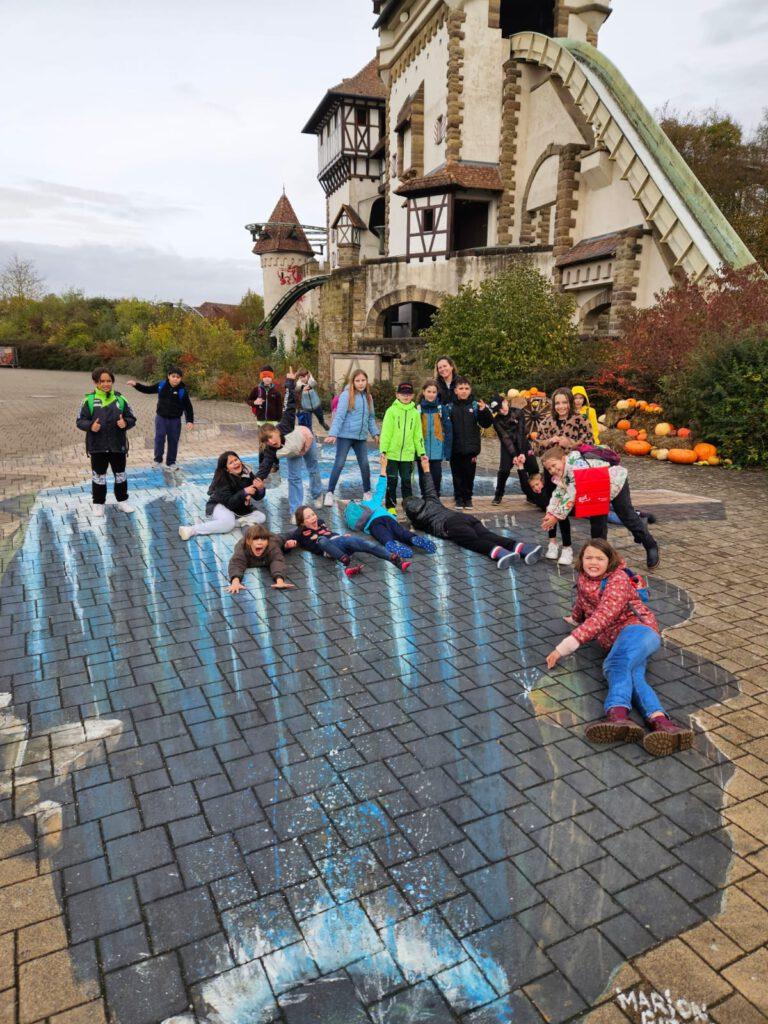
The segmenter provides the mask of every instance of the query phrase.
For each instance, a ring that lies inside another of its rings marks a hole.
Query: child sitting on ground
[[[641,742],[649,753],[660,756],[691,748],[694,733],[669,719],[645,676],[647,661],[661,646],[658,623],[634,582],[641,582],[637,576],[633,579],[619,553],[605,540],[597,537],[583,547],[576,560],[577,578],[577,596],[571,615],[564,620],[577,628],[546,657],[547,668],[552,670],[561,658],[572,654],[583,644],[595,638],[608,653],[603,663],[603,670],[608,683],[608,694],[605,701],[605,717],[586,726],[586,737],[594,743]],[[652,731],[648,732],[630,718],[630,710],[634,703]]]
[[[345,510],[345,520],[349,528],[369,534],[392,554],[396,554],[408,559],[413,557],[413,546],[431,554],[436,552],[436,546],[429,538],[418,535],[400,525],[396,516],[384,506],[385,493],[388,485],[386,455],[380,455],[381,471],[377,487],[370,501],[350,501]],[[421,460],[422,472],[429,472],[428,467],[429,461],[425,455]]]
[[[478,518],[445,507],[438,497],[431,475],[425,472],[424,480],[425,494],[419,498],[414,496],[404,501],[404,509],[411,523],[419,529],[438,537],[450,540],[464,548],[486,555],[496,562],[499,569],[507,568],[518,558],[532,565],[541,556],[541,546],[523,543],[488,530]]]
[[[351,557],[354,553],[368,553],[390,562],[403,573],[409,568],[410,562],[375,542],[364,538],[338,534],[332,531],[310,506],[301,506],[296,510],[295,517],[297,528],[286,536],[283,549],[290,550],[298,546],[308,551],[337,561],[342,564],[348,577],[353,577],[362,571],[362,565],[352,564]]]
[[[295,586],[286,580],[286,567],[281,538],[271,533],[264,525],[255,525],[248,528],[243,538],[236,546],[228,566],[229,586],[225,588],[228,593],[236,594],[246,589],[242,579],[249,568],[268,568],[274,581],[272,585],[273,589],[291,589]]]

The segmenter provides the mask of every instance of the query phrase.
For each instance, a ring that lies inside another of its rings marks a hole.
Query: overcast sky
[[[251,255],[245,223],[268,217],[284,185],[302,221],[323,224],[323,195],[316,181],[315,140],[299,132],[326,89],[360,68],[376,51],[369,0],[0,0],[3,41],[0,73],[0,266],[12,252],[34,259],[50,290],[78,288],[87,294],[124,295],[199,303],[204,299],[237,302],[248,287],[260,287],[258,258]],[[767,91],[768,4],[763,0],[614,0],[614,12],[601,35],[601,46],[652,110],[667,101],[683,111],[717,105],[751,128],[759,122]]]

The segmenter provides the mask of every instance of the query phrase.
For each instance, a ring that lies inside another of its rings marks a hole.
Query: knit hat
[[[489,401],[489,407],[494,414],[496,414],[501,411],[501,405],[508,400],[500,394],[494,394]]]
[[[405,394],[414,395],[414,389],[411,383],[407,382],[401,382],[397,387],[397,394]]]
[[[260,373],[260,378],[274,379],[274,372],[272,367],[267,365],[261,368]]]

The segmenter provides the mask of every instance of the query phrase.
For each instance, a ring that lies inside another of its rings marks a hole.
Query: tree
[[[661,126],[726,217],[762,266],[768,269],[768,109],[752,136],[745,138],[742,127],[731,117],[713,108],[701,113],[681,114],[665,106],[659,113]]]
[[[37,274],[33,261],[19,259],[18,254],[14,254],[5,265],[0,275],[0,296],[2,300],[24,302],[38,299],[42,297],[44,280]]]
[[[423,336],[427,344],[426,357],[432,365],[440,356],[449,355],[456,361],[460,371],[471,379],[477,393],[484,394],[514,385],[536,384],[532,378],[536,373],[573,363],[578,351],[578,340],[573,321],[574,306],[572,297],[555,291],[550,282],[528,261],[518,261],[497,277],[486,280],[478,287],[467,285],[454,296],[448,296]]]

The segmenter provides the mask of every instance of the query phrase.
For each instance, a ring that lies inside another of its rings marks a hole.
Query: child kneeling
[[[396,553],[390,553],[386,548],[372,540],[334,533],[310,506],[301,506],[296,510],[295,519],[298,528],[287,535],[284,544],[285,550],[290,550],[298,546],[308,551],[334,560],[342,564],[348,577],[356,575],[362,571],[362,565],[353,565],[350,558],[355,553],[368,553],[394,564],[400,571],[406,572],[410,565],[410,561],[401,557]]]
[[[605,539],[595,538],[583,547],[576,560],[577,578],[577,596],[571,615],[565,621],[578,627],[546,657],[547,667],[551,670],[561,658],[572,654],[583,644],[595,638],[608,653],[603,663],[603,670],[608,683],[608,694],[604,704],[605,718],[586,726],[586,738],[595,743],[640,742],[649,753],[660,756],[691,748],[693,732],[676,724],[667,716],[655,692],[645,679],[647,660],[662,646],[657,619],[636,588],[621,556]],[[634,703],[646,722],[650,733],[630,719],[630,710]]]
[[[436,553],[436,545],[428,538],[412,532],[401,525],[394,514],[384,506],[385,496],[389,481],[386,473],[387,465],[387,456],[380,455],[381,475],[375,492],[370,500],[361,502],[353,501],[348,504],[345,510],[345,521],[350,529],[368,533],[391,553],[408,559],[413,557],[413,547],[419,548],[430,554]],[[425,455],[421,461],[422,472],[429,472],[423,468],[429,464]]]

